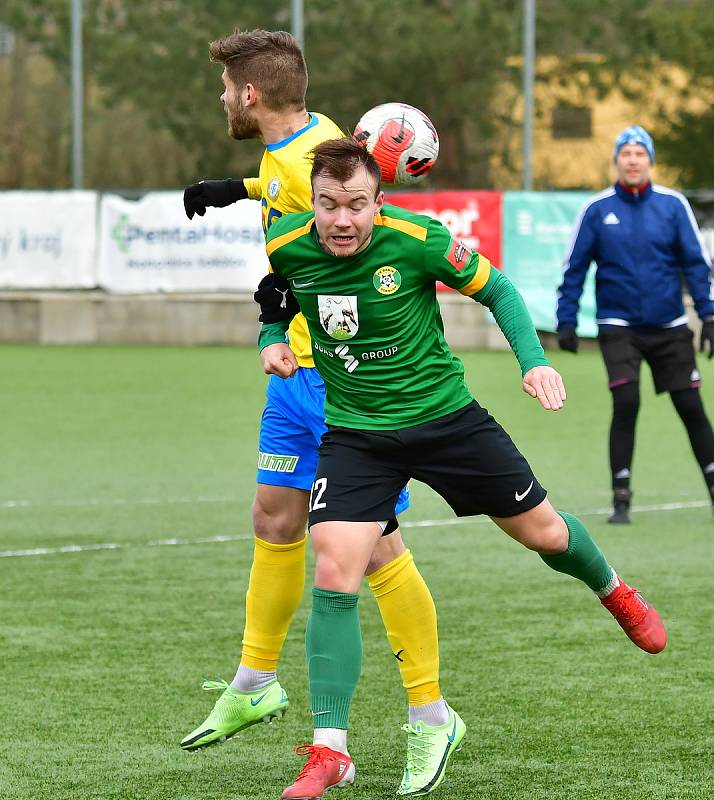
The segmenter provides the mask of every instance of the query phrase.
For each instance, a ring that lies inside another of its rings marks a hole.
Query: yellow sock
[[[439,682],[439,654],[436,609],[429,589],[415,564],[410,551],[406,551],[399,556],[370,575],[368,581],[376,599],[393,653],[397,659],[410,706],[423,705],[439,700],[441,693]]]
[[[269,543],[255,536],[254,557],[246,597],[246,622],[244,631],[241,664],[252,669],[264,671],[275,671],[290,622],[302,599],[305,580],[305,559],[307,535],[300,542],[285,545]]]

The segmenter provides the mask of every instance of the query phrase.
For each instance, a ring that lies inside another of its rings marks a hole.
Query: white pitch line
[[[49,547],[0,551],[0,558],[8,558],[71,554],[102,550],[115,550],[142,547],[190,546],[194,545],[227,543],[239,541],[250,541],[254,538],[252,533],[238,535],[219,535],[194,539],[157,539],[142,543],[129,544],[109,543],[100,543],[84,545],[71,544],[53,548]],[[469,524],[486,524],[491,521],[486,517],[453,517],[446,519],[440,519],[405,521],[400,524],[404,528],[419,528],[442,527]],[[710,505],[707,501],[690,501],[634,506],[632,512],[673,511],[706,507]],[[576,513],[581,516],[590,516],[607,514],[612,510],[607,507],[587,510],[577,510]]]
[[[157,497],[135,498],[131,499],[121,498],[106,499],[92,498],[81,500],[58,500],[42,503],[26,500],[10,500],[0,501],[0,508],[31,508],[47,506],[56,507],[86,507],[109,506],[156,505],[227,503],[238,502],[238,497],[215,496],[204,495],[195,497]]]
[[[488,517],[457,517],[441,520],[403,521],[401,527],[406,528],[437,527],[466,524],[485,524],[491,521]],[[664,511],[681,510],[707,507],[711,504],[707,501],[698,501],[672,502],[659,504],[641,505],[632,506],[631,511],[636,512]],[[570,512],[580,516],[591,516],[602,515],[611,513],[612,509],[610,506],[584,510],[573,510]]]
[[[74,553],[101,550],[113,550],[125,547],[124,545],[113,543],[99,543],[101,544],[78,545],[69,545],[53,548],[37,548],[21,550],[16,550],[0,551],[0,557],[20,557]]]
[[[110,550],[129,549],[139,547],[155,547],[178,546],[221,543],[239,541],[247,541],[255,538],[251,535],[219,535],[212,537],[204,537],[190,540],[172,539],[153,540],[142,543],[102,543],[83,545],[72,544],[53,548],[49,547],[18,550],[12,550],[0,551],[0,558],[23,557],[34,556],[55,555],[103,550]]]

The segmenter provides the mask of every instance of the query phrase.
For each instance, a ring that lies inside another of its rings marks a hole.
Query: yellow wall
[[[537,72],[539,79],[557,69],[558,75],[547,83],[538,80],[536,84],[533,153],[533,179],[535,189],[601,188],[614,180],[612,157],[614,140],[619,132],[629,125],[638,124],[652,132],[657,151],[656,131],[661,131],[664,126],[659,110],[663,109],[666,118],[672,118],[678,111],[685,110],[701,113],[714,102],[714,87],[699,84],[692,86],[688,74],[676,66],[663,64],[646,79],[627,78],[617,85],[607,73],[599,73],[598,78],[604,85],[605,97],[599,97],[584,66],[585,58],[565,64],[553,58],[538,59]],[[518,127],[519,134],[504,139],[509,143],[490,160],[495,185],[501,189],[521,188],[522,149],[521,127],[524,103],[515,89],[500,96],[497,112],[505,117],[510,106],[513,115],[512,124]],[[561,104],[591,107],[592,138],[552,138],[552,112]],[[679,174],[677,170],[666,165],[658,157],[653,179],[666,185],[677,186]],[[588,57],[587,62],[592,66],[599,57]],[[515,58],[511,66],[521,66]],[[633,101],[627,94],[640,98]]]

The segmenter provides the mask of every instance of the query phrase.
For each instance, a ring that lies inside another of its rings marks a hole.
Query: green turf
[[[113,550],[1,558],[0,642],[4,733],[0,747],[0,797],[10,800],[44,799],[227,800],[277,798],[303,764],[290,750],[310,736],[302,639],[307,608],[304,603],[289,635],[280,672],[293,706],[283,722],[252,728],[225,745],[188,755],[177,744],[208,713],[213,697],[199,690],[202,675],[232,676],[239,655],[245,585],[251,555],[250,513],[258,422],[264,384],[253,349],[59,348],[0,346],[0,551],[114,543]],[[419,520],[454,520],[444,503],[423,486],[413,486],[413,506],[404,516],[404,534],[436,598],[440,619],[443,690],[469,726],[466,740],[435,797],[473,800],[674,799],[712,798],[714,734],[713,608],[711,584],[714,526],[699,473],[668,399],[654,397],[649,379],[644,382],[634,486],[636,506],[685,505],[677,511],[636,511],[631,528],[608,528],[600,512],[609,502],[606,450],[608,399],[597,354],[553,355],[570,388],[567,408],[549,415],[521,393],[515,361],[508,353],[470,354],[464,358],[474,392],[511,432],[559,507],[581,514],[614,565],[659,607],[672,637],[666,652],[653,658],[635,649],[585,588],[546,567],[482,520],[420,528]],[[373,602],[366,588],[361,599],[365,651],[364,672],[355,700],[350,748],[358,767],[356,786],[344,795],[360,800],[391,796],[399,782],[404,755],[404,696]],[[706,387],[714,380],[714,365],[702,364]],[[222,535],[232,541],[198,543]]]

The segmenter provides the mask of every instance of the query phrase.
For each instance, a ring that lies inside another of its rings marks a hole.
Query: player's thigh
[[[678,391],[699,386],[700,380],[693,343],[693,332],[686,326],[681,326],[664,330],[651,335],[651,343],[646,352],[646,359],[652,373],[656,393]]]
[[[306,383],[304,373],[317,371],[298,371],[294,377],[286,380],[273,376],[268,386],[266,404],[262,413],[260,430],[257,480],[260,484],[289,487],[309,491],[312,485],[318,457],[317,449],[324,427],[320,399],[309,390],[313,387]]]
[[[598,341],[608,377],[608,387],[612,389],[625,383],[638,382],[641,362],[644,355],[637,346],[636,339],[632,331],[626,327],[602,328],[598,334]]]
[[[364,574],[370,575],[375,571],[388,564],[405,552],[406,548],[401,533],[401,529],[398,527],[387,534],[380,537],[375,546]]]
[[[536,478],[530,466],[503,428],[474,401],[463,409],[409,431],[408,442],[414,463],[413,476],[429,485],[444,498],[458,516],[485,514],[492,517],[510,517],[532,509],[544,500],[546,492]]]
[[[360,585],[376,543],[382,536],[381,527],[375,522],[351,522],[328,521],[312,525],[310,531],[316,559],[315,566],[315,586],[322,589],[350,593],[358,593]]]
[[[397,499],[409,476],[405,471],[400,440],[393,432],[364,431],[328,426],[319,449],[319,460],[311,493],[309,519],[310,526],[327,521],[366,522],[385,522],[394,517]]]
[[[530,549],[543,554],[557,554],[562,553],[567,549],[569,541],[569,535],[566,523],[546,498],[537,506],[525,512],[509,517],[491,517],[497,526],[514,539]]]

